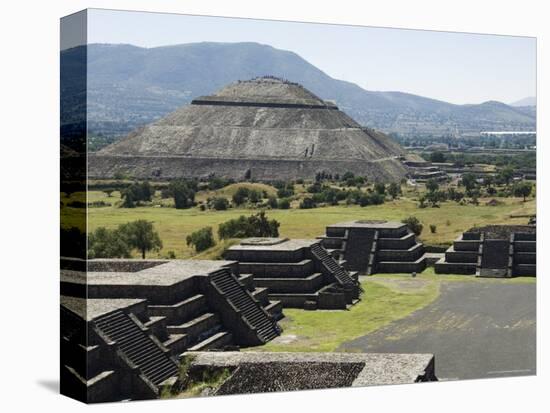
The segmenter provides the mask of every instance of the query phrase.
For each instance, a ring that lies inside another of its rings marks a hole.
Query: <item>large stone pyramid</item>
[[[248,178],[263,180],[313,178],[318,171],[338,175],[349,171],[373,180],[392,181],[401,179],[406,173],[406,169],[397,158],[405,153],[404,149],[386,135],[362,127],[338,108],[334,103],[322,100],[298,84],[272,77],[264,77],[230,84],[213,95],[200,97],[162,119],[130,133],[127,137],[89,156],[89,177],[111,178],[118,172],[137,178],[159,178],[223,176],[238,179]]]

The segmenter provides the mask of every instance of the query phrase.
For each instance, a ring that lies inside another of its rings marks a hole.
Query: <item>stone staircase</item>
[[[209,308],[206,296],[200,293],[197,293],[180,300],[173,304],[163,305],[149,305],[149,312],[155,316],[166,318],[166,325],[165,330],[168,334],[169,340],[163,343],[166,347],[170,348],[175,355],[179,355],[185,351],[194,351],[218,348],[222,348],[232,342],[232,334],[225,330],[218,314]]]
[[[129,316],[121,311],[116,311],[95,320],[96,327],[106,336],[111,340],[117,343],[119,351],[135,365],[139,368],[143,375],[152,383],[157,386],[167,379],[178,375],[178,366],[154,340]]]
[[[315,244],[311,246],[311,251],[315,257],[321,261],[321,262],[335,278],[339,284],[344,285],[355,285],[356,283],[351,277],[347,271],[337,263],[335,259],[319,244]]]
[[[259,337],[263,342],[267,342],[279,335],[279,329],[276,324],[269,315],[231,273],[229,269],[224,268],[210,274],[210,283],[223,293],[226,298],[241,314],[251,327],[255,328]]]

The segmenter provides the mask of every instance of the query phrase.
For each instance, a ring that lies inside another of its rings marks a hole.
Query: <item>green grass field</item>
[[[439,293],[439,282],[434,279],[416,282],[416,288],[403,288],[396,283],[390,284],[384,284],[374,279],[369,279],[361,283],[365,291],[361,296],[361,300],[347,311],[337,310],[327,310],[307,311],[296,309],[284,309],[285,318],[279,322],[283,330],[282,336],[266,345],[253,349],[253,351],[283,351],[300,352],[313,351],[318,352],[335,351],[342,343],[365,335],[393,321],[404,317],[434,301]]]
[[[413,215],[419,218],[424,225],[424,230],[420,238],[426,244],[450,244],[459,234],[473,226],[502,223],[515,224],[527,224],[527,218],[510,219],[510,215],[521,214],[534,214],[536,201],[531,199],[524,203],[520,198],[498,199],[503,203],[494,207],[485,205],[487,199],[480,199],[480,206],[468,205],[460,205],[454,202],[445,202],[438,208],[428,208],[420,209],[412,198],[402,198],[394,201],[389,201],[382,205],[362,207],[341,205],[304,210],[297,209],[283,210],[268,210],[268,216],[280,222],[280,236],[292,238],[312,238],[324,234],[326,225],[354,219],[380,219],[400,221],[404,218]],[[211,226],[216,234],[219,224],[232,218],[258,212],[258,209],[230,209],[226,211],[201,211],[197,208],[178,210],[172,207],[148,206],[129,209],[119,208],[120,197],[117,191],[110,197],[100,191],[89,191],[88,202],[101,201],[113,204],[109,207],[89,208],[89,231],[102,226],[112,228],[129,221],[140,219],[152,221],[163,242],[163,248],[159,253],[149,253],[150,258],[166,256],[168,251],[174,251],[177,258],[188,258],[195,255],[194,251],[186,246],[185,239],[189,233],[206,226]],[[61,212],[65,215],[64,224],[70,225],[72,217],[83,210],[64,207]],[[72,194],[69,200],[63,199],[64,203],[83,198],[81,194]],[[432,234],[429,228],[430,223],[437,226],[437,232]],[[156,198],[152,204],[159,204],[170,201]],[[227,196],[232,189],[228,187],[222,190]]]

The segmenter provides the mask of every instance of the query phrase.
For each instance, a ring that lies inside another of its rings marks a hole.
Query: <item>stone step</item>
[[[314,264],[312,260],[308,259],[297,262],[240,262],[239,265],[240,271],[254,274],[254,277],[265,277],[267,273],[271,276],[280,276],[288,278],[293,277],[302,277],[312,273],[314,269]]]
[[[425,269],[426,265],[425,259],[421,256],[418,260],[414,261],[407,262],[395,261],[384,261],[376,263],[376,268],[377,272],[382,273],[404,273],[421,272]]]
[[[265,287],[269,289],[270,297],[272,293],[285,293],[296,292],[309,293],[317,291],[322,284],[323,280],[323,275],[320,273],[316,273],[304,278],[276,278],[272,277],[268,278],[255,278],[255,284],[260,287]]]
[[[471,275],[475,275],[477,268],[477,263],[465,262],[462,263],[448,262],[441,258],[439,261],[435,263],[434,267],[436,274],[456,274]]]
[[[274,317],[278,320],[282,318],[283,316],[282,311],[283,307],[281,301],[275,300],[273,301],[272,301],[264,308],[270,315]]]
[[[221,331],[204,340],[189,348],[188,351],[203,351],[216,348],[220,348],[231,343],[232,337],[231,333],[225,331]]]
[[[206,297],[202,294],[198,294],[173,304],[167,305],[149,305],[148,309],[150,316],[165,316],[168,323],[177,322],[181,320],[185,320],[203,312],[207,309],[207,304]]]

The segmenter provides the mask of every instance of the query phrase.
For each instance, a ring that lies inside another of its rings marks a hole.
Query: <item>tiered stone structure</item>
[[[523,226],[513,226],[499,225],[472,229],[462,234],[445,253],[445,257],[440,259],[435,265],[435,272],[441,274],[467,274],[482,277],[490,277],[507,278],[515,276],[536,276],[536,227],[531,225]]]
[[[109,178],[121,173],[140,179],[169,179],[185,177],[207,178],[212,175],[227,177],[237,180],[247,179],[266,180],[313,179],[317,172],[341,175],[348,171],[381,182],[399,181],[406,175],[407,169],[397,158],[406,152],[399,144],[383,133],[363,128],[331,102],[324,101],[298,84],[271,77],[264,77],[230,84],[212,95],[199,97],[166,117],[131,133],[125,138],[88,157],[88,173],[90,178]]]
[[[414,160],[402,158],[403,164],[407,167],[408,171],[407,176],[413,179],[417,182],[426,182],[432,179],[438,181],[444,181],[448,179],[448,174],[438,166],[426,161],[419,159],[421,160],[415,158]]]
[[[244,240],[238,245],[230,247],[223,256],[227,259],[238,261],[241,271],[252,275],[255,285],[269,289],[269,300],[281,302],[284,307],[312,309],[344,309],[359,297],[360,289],[357,278],[357,273],[347,271],[333,259],[321,245],[318,240],[270,238],[253,238]]]
[[[163,384],[169,384],[178,373],[178,362],[169,349],[161,343],[151,327],[147,325],[151,319],[147,311],[147,302],[143,299],[90,299],[61,296],[61,343],[62,351],[61,380],[63,393],[74,397],[84,394],[86,401],[91,403],[123,400],[128,399],[149,399],[158,397]]]
[[[266,288],[256,288],[250,275],[240,275],[238,263],[233,261],[183,260],[166,261],[158,260],[88,260],[88,273],[77,270],[82,261],[68,259],[64,266],[73,270],[63,270],[61,282],[62,304],[62,338],[67,350],[62,370],[74,388],[73,393],[86,388],[89,402],[110,400],[114,397],[135,399],[157,397],[164,381],[177,374],[177,359],[184,351],[198,351],[264,344],[281,333],[276,320],[282,317],[281,302],[270,302]],[[83,331],[88,331],[88,337],[81,337]],[[86,370],[84,363],[94,368]]]
[[[378,272],[383,273],[403,273],[422,272],[426,266],[426,258],[423,244],[418,242],[414,234],[403,223],[380,220],[357,220],[330,225],[326,227],[326,234],[319,237],[323,245],[334,258],[340,261],[347,270],[359,272],[363,274],[370,275]]]

